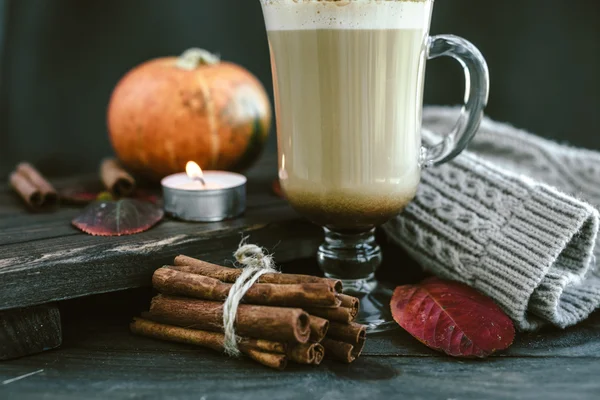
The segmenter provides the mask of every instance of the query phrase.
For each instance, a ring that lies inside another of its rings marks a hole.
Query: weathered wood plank
[[[403,399],[455,398],[466,399],[504,399],[508,398],[531,399],[595,399],[600,388],[597,376],[600,371],[600,364],[596,358],[494,358],[482,361],[459,361],[444,357],[398,357],[364,356],[351,366],[327,361],[318,368],[292,365],[284,372],[274,372],[246,360],[235,360],[211,351],[129,335],[124,327],[80,330],[72,326],[74,330],[65,334],[65,344],[60,350],[12,361],[0,365],[0,384],[28,373],[38,372],[28,377],[0,386],[0,397],[25,399],[38,397],[44,394],[52,398],[101,398],[122,399],[134,397],[148,398],[223,399],[237,398],[250,400],[268,398],[289,399],[322,398],[327,399],[348,398],[397,398],[401,394]]]
[[[414,399],[530,399],[534,400],[597,399],[600,384],[596,377],[600,371],[596,361],[588,359],[497,359],[486,362],[459,362],[451,360],[409,358],[379,358],[365,357],[350,366],[326,362],[319,367],[293,366],[282,372],[272,372],[249,361],[229,359],[201,350],[195,353],[172,352],[157,354],[132,351],[124,354],[105,350],[90,352],[73,350],[53,352],[13,362],[10,369],[0,371],[0,383],[28,373],[38,373],[23,379],[0,386],[0,396],[6,399],[31,399],[35,398],[66,399],[128,399],[132,398],[221,399],[368,399],[391,398]]]
[[[322,237],[320,229],[301,220],[285,202],[271,193],[271,182],[276,173],[276,157],[267,155],[248,174],[248,208],[245,215],[237,219],[213,223],[188,223],[167,219],[151,230],[137,235],[121,237],[94,237],[81,233],[70,225],[71,219],[79,213],[79,209],[66,207],[49,214],[31,214],[26,212],[5,184],[0,199],[16,212],[0,215],[0,310],[27,306],[98,293],[121,290],[149,284],[152,271],[163,264],[172,262],[172,258],[179,253],[186,253],[217,262],[229,259],[240,240],[243,232],[252,232],[252,240],[270,248],[277,246],[278,262],[312,256]],[[76,178],[59,181],[58,186],[67,185]]]
[[[71,220],[80,213],[81,207],[64,206],[52,212],[40,213],[32,213],[27,211],[20,200],[5,183],[0,188],[0,247],[9,245],[37,240],[54,238],[79,234],[78,230],[71,226]],[[262,158],[260,162],[248,172],[249,179],[247,190],[248,195],[247,204],[249,212],[257,208],[281,205],[285,203],[271,192],[272,179],[276,176],[276,159],[269,155]],[[75,182],[87,182],[95,178],[91,176],[84,176],[79,178],[65,178],[53,182],[57,188],[70,186]],[[202,227],[206,224],[197,224],[198,227]]]
[[[58,347],[62,341],[60,314],[58,307],[53,304],[47,304],[38,306],[19,309],[0,311],[0,360],[7,360],[37,353]]]
[[[58,238],[25,243],[21,246],[3,246],[3,258],[0,262],[0,309],[21,307],[93,294],[149,285],[152,272],[161,265],[171,263],[174,256],[183,253],[216,262],[222,262],[230,259],[242,236],[242,232],[248,232],[253,242],[271,249],[276,247],[276,257],[279,262],[313,256],[322,239],[320,228],[297,218],[299,217],[286,205],[279,207],[271,207],[250,212],[243,218],[230,221],[199,225],[172,221],[166,222],[147,232],[131,236],[100,238],[82,234],[69,237],[69,240]]]
[[[64,207],[54,212],[34,214],[28,213],[17,213],[6,215],[0,219],[0,249],[5,250],[3,246],[16,245],[36,240],[43,240],[78,235],[83,235],[83,233],[72,226],[70,221],[76,216],[81,213],[82,208]],[[275,196],[268,193],[258,193],[249,195],[247,213],[251,213],[255,210],[273,206],[280,206],[286,203]],[[213,227],[211,224],[195,224],[199,230],[204,228],[208,234]],[[166,217],[165,221],[171,220]],[[183,225],[189,225],[185,223],[180,223]],[[0,260],[4,257],[0,255]]]
[[[578,327],[564,331],[554,331],[518,339],[513,348],[521,348],[520,353],[483,360],[455,360],[437,353],[425,354],[411,336],[394,334],[392,346],[404,346],[403,355],[389,356],[396,351],[373,352],[373,337],[369,338],[365,356],[351,366],[329,362],[317,368],[291,365],[286,372],[274,372],[246,360],[234,360],[214,352],[189,346],[159,341],[128,334],[128,321],[148,306],[152,291],[148,288],[94,296],[60,303],[64,324],[64,345],[58,350],[0,364],[0,398],[37,398],[43,395],[50,398],[161,398],[170,396],[174,398],[206,399],[319,398],[329,399],[382,397],[410,399],[448,398],[467,399],[534,399],[597,398],[600,383],[596,378],[600,370],[598,350],[579,351],[580,345],[586,342],[597,342],[598,313]],[[302,269],[313,269],[315,264],[302,261]],[[574,354],[568,354],[566,343],[574,344]],[[35,373],[15,382],[10,380],[30,373]],[[553,336],[562,343],[554,350]],[[414,344],[415,352],[405,351]],[[287,264],[282,270],[291,272]]]

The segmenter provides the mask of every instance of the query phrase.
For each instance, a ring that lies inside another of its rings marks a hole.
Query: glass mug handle
[[[424,146],[421,153],[421,168],[440,165],[454,158],[464,150],[472,139],[479,127],[483,116],[483,111],[487,104],[489,93],[489,73],[487,64],[481,52],[470,42],[460,37],[452,35],[437,35],[429,38],[427,46],[427,59],[433,59],[443,56],[452,57],[462,65],[465,76],[465,103],[462,108],[458,121],[452,131],[445,135],[443,140],[439,143],[430,147]]]

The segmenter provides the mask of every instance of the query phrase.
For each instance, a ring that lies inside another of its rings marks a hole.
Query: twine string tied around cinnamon
[[[223,306],[224,346],[225,353],[231,356],[237,357],[242,355],[237,346],[238,338],[235,331],[235,321],[239,304],[246,293],[259,279],[264,273],[280,273],[275,267],[272,255],[270,255],[261,247],[251,244],[246,244],[246,238],[243,238],[238,248],[234,254],[238,266],[244,270],[232,286],[226,299]]]

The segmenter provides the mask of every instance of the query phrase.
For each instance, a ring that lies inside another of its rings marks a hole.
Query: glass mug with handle
[[[325,240],[318,250],[319,265],[327,276],[343,280],[345,292],[361,297],[361,308],[358,321],[368,325],[372,332],[394,327],[389,314],[389,291],[375,281],[374,272],[381,262],[381,251],[374,238],[374,228],[400,213],[416,194],[422,168],[438,165],[450,160],[463,150],[478,129],[488,97],[489,79],[487,66],[480,52],[468,41],[452,35],[428,36],[434,0],[261,0],[269,41],[274,84],[280,180],[287,199],[298,212],[325,229]],[[426,60],[441,56],[451,56],[463,66],[466,80],[465,104],[456,126],[441,142],[431,147],[421,146],[421,121]]]

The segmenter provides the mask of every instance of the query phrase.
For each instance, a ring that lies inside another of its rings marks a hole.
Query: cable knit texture
[[[516,323],[521,330],[534,330],[547,323],[562,327],[572,325],[584,319],[600,305],[600,275],[595,261],[600,254],[598,242],[600,194],[600,153],[567,147],[535,136],[508,125],[485,119],[469,150],[445,165],[424,170],[417,196],[402,214],[383,226],[389,238],[403,247],[425,268],[441,277],[464,282],[493,298]],[[424,110],[424,128],[436,133],[448,132],[456,122],[459,110],[452,108],[429,107]]]

